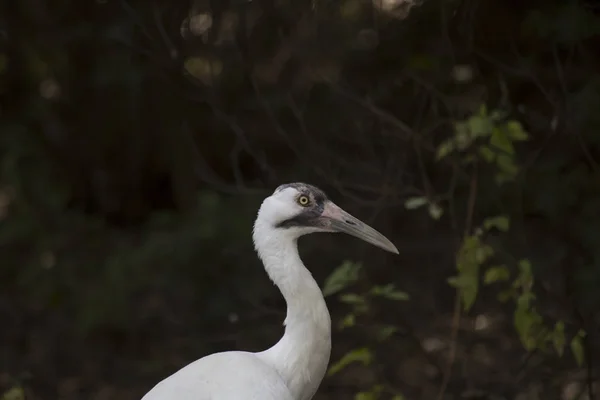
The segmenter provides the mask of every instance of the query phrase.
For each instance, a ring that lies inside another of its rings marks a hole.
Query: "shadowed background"
[[[398,257],[339,234],[303,238],[299,249],[307,266],[325,289],[334,327],[331,370],[314,399],[584,399],[599,396],[600,268],[600,8],[595,1],[437,0],[281,0],[227,1],[19,0],[0,4],[0,399],[138,399],[157,382],[189,362],[215,351],[239,349],[257,351],[272,345],[281,335],[286,306],[253,252],[250,230],[260,202],[281,183],[301,180],[321,187],[337,204],[382,232],[398,246]]]

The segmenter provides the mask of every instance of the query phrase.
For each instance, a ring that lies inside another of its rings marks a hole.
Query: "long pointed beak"
[[[383,235],[368,225],[348,213],[331,201],[326,201],[323,212],[319,218],[325,227],[332,231],[346,233],[390,252],[397,254],[399,253],[395,245]]]

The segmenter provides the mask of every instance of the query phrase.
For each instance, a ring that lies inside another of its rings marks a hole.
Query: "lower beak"
[[[345,233],[353,236],[383,249],[392,253],[399,254],[395,245],[383,235],[368,225],[348,213],[331,201],[327,201],[320,217],[325,226],[333,231]]]

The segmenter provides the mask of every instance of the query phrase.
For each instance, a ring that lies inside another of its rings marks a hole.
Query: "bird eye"
[[[309,198],[307,196],[303,195],[302,195],[298,197],[298,203],[302,206],[307,206],[309,203]]]

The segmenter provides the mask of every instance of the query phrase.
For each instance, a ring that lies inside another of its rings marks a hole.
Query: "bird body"
[[[189,364],[158,384],[148,393],[144,396],[142,400],[239,400],[243,399],[254,400],[264,399],[269,400],[295,400],[285,383],[277,371],[258,357],[255,353],[240,351],[213,353]]]
[[[320,288],[299,257],[297,239],[303,235],[318,232],[343,232],[353,235],[396,254],[398,250],[384,236],[344,211],[328,199],[323,192],[311,185],[295,183],[280,186],[262,203],[254,226],[253,237],[255,248],[270,278],[280,290],[287,303],[284,335],[275,345],[262,352],[231,351],[212,354],[193,362],[159,383],[141,400],[238,400],[309,400],[313,397],[325,374],[329,360],[331,347],[331,322],[328,310]]]

